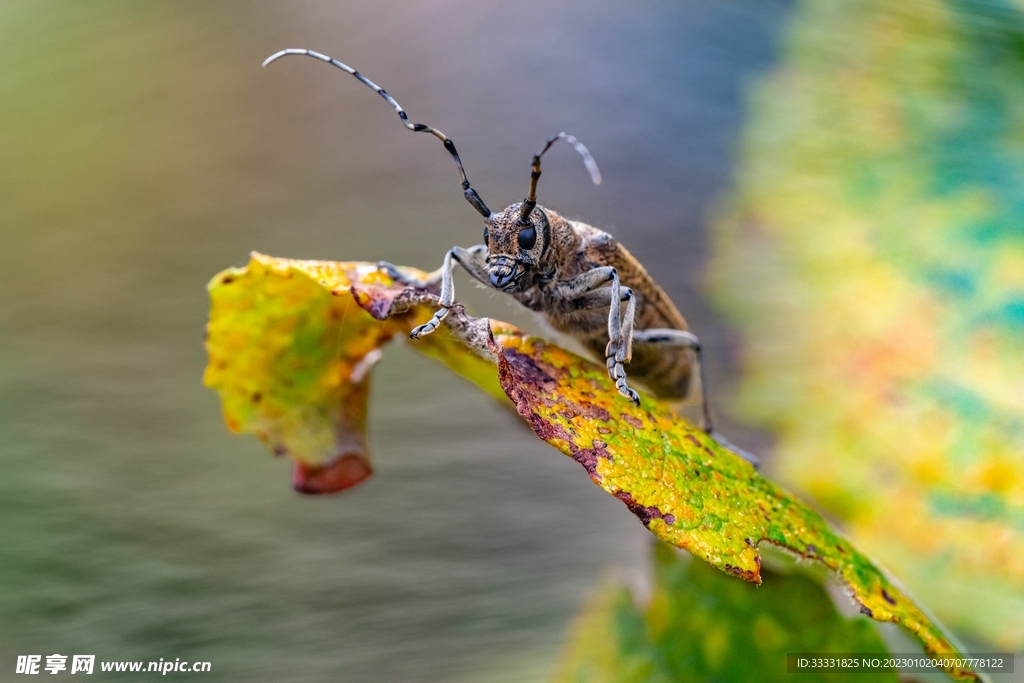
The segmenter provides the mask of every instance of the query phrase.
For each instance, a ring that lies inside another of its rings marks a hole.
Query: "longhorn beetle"
[[[537,204],[537,187],[541,172],[541,158],[557,140],[565,140],[581,155],[595,185],[601,183],[600,171],[586,147],[572,136],[562,132],[548,140],[533,157],[529,191],[523,202],[511,204],[499,213],[492,213],[470,184],[453,141],[438,130],[424,124],[411,123],[401,105],[383,89],[346,64],[312,50],[289,48],[269,56],[263,67],[286,55],[301,55],[316,58],[349,73],[377,93],[395,109],[405,127],[415,132],[428,132],[439,139],[455,161],[466,200],[484,217],[483,243],[467,249],[455,246],[446,253],[442,266],[425,280],[412,279],[388,262],[380,262],[377,266],[398,282],[419,288],[440,285],[439,308],[430,321],[411,330],[412,339],[433,333],[454,305],[453,271],[456,263],[482,284],[506,292],[528,308],[542,314],[556,330],[575,336],[596,357],[603,358],[619,393],[639,406],[639,394],[628,386],[624,365],[659,398],[686,399],[693,383],[693,365],[686,350],[693,351],[701,376],[701,428],[754,463],[757,458],[735,447],[714,432],[708,404],[701,344],[671,300],[628,250],[607,233],[581,222],[569,220]]]

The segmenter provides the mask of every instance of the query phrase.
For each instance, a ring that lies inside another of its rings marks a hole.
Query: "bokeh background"
[[[139,3],[135,2],[0,2],[0,385],[0,680],[12,679],[16,654],[95,653],[99,658],[212,660],[211,681],[538,681],[550,675],[571,617],[604,571],[640,575],[649,535],[623,505],[593,486],[574,462],[554,452],[446,370],[394,344],[375,373],[369,428],[376,473],[368,483],[341,496],[312,499],[291,492],[289,462],[272,458],[256,440],[227,433],[216,395],[201,385],[207,280],[226,266],[245,264],[250,250],[298,258],[389,260],[433,270],[451,244],[477,244],[482,222],[462,198],[451,160],[433,137],[408,133],[381,98],[343,73],[297,57],[260,69],[262,59],[283,47],[308,47],[336,56],[381,82],[417,120],[436,126],[456,141],[474,185],[493,208],[520,200],[527,189],[530,156],[547,136],[564,129],[586,142],[601,166],[605,183],[596,188],[568,146],[546,156],[541,202],[616,233],[647,266],[712,345],[713,378],[725,373],[724,329],[700,295],[707,212],[728,184],[747,85],[768,67],[789,5],[783,2],[547,2],[485,3],[456,0],[415,2]],[[460,275],[458,292],[477,312],[534,325],[503,297],[475,289]]]
[[[741,163],[729,209],[716,224],[712,278],[716,299],[740,329],[744,342],[741,394],[732,406],[777,435],[775,476],[808,495],[843,524],[850,536],[950,625],[1004,649],[1024,649],[1024,98],[1024,15],[1018,5],[999,2],[885,2],[804,3],[789,25],[781,62],[753,92]]]
[[[152,4],[100,1],[0,3],[0,450],[0,680],[12,679],[16,654],[93,653],[100,659],[213,661],[210,680],[539,681],[551,675],[573,613],[608,572],[643,591],[650,538],[635,518],[580,471],[449,372],[395,344],[375,371],[369,419],[375,477],[339,497],[307,498],[290,491],[288,462],[272,458],[256,440],[228,435],[216,396],[201,386],[207,280],[255,250],[280,257],[390,261],[433,270],[450,245],[478,243],[482,222],[462,198],[451,161],[433,137],[409,134],[384,102],[346,75],[310,59],[291,58],[261,70],[260,61],[283,47],[309,47],[346,61],[386,88],[418,120],[455,139],[473,184],[493,209],[523,197],[530,155],[547,136],[566,129],[589,145],[605,179],[595,188],[568,146],[547,155],[539,202],[617,235],[667,290],[707,345],[714,402],[730,439],[766,456],[767,469],[818,504],[974,645],[1020,649],[1024,576],[1021,351],[1021,133],[1017,126],[1022,32],[1013,3],[922,0],[898,4],[861,0],[826,3],[757,0],[608,2],[241,2]],[[474,312],[540,329],[507,298],[473,287],[460,273],[456,291]],[[907,424],[922,448],[899,449]],[[727,421],[731,413],[766,431]]]

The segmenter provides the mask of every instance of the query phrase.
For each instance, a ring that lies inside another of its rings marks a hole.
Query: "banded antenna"
[[[531,181],[528,196],[523,202],[520,209],[519,224],[529,224],[529,216],[536,206],[537,190],[538,181],[541,175],[541,158],[557,140],[564,140],[571,145],[581,156],[594,184],[598,186],[601,182],[601,176],[596,163],[586,147],[575,137],[564,132],[560,133],[548,140],[541,150],[533,156],[532,163]]]
[[[263,63],[264,67],[284,56],[291,55],[302,55],[312,57],[330,64],[352,75],[361,82],[375,91],[395,109],[405,127],[415,132],[428,132],[442,141],[446,150],[450,153],[456,163],[464,195],[471,205],[485,218],[489,218],[492,214],[477,193],[471,186],[467,178],[462,162],[453,142],[440,131],[424,124],[410,123],[406,113],[396,100],[380,87],[349,66],[331,57],[311,50],[303,49],[289,48],[276,53],[267,58]]]

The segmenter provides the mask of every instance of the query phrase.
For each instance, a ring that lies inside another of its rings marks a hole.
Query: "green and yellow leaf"
[[[811,509],[760,475],[752,466],[648,395],[639,408],[619,395],[602,367],[506,324],[472,319],[456,307],[438,332],[410,345],[445,362],[493,396],[508,397],[537,435],[580,463],[594,482],[626,504],[658,538],[749,582],[761,583],[760,543],[766,542],[829,569],[845,585],[863,613],[877,620],[897,623],[918,638],[928,653],[954,653],[956,649],[933,622],[882,572]],[[432,293],[399,286],[369,264],[293,261],[255,255],[247,268],[224,271],[211,282],[212,311],[207,344],[211,358],[205,382],[222,394],[227,425],[235,431],[255,433],[275,451],[296,461],[298,489],[310,492],[340,491],[370,475],[364,432],[369,369],[381,344],[429,318],[437,301]],[[970,671],[950,670],[951,675],[973,679]],[[363,466],[350,476],[353,461]]]
[[[764,570],[765,584],[759,589],[730,580],[704,563],[680,556],[662,543],[654,547],[654,585],[646,605],[640,607],[629,589],[617,584],[606,585],[593,598],[575,625],[553,681],[557,683],[675,683],[679,681],[726,681],[791,682],[794,676],[787,672],[787,653],[888,653],[870,620],[862,616],[848,618],[839,613],[827,593],[816,580],[801,573]],[[851,671],[801,673],[796,679],[809,683],[897,683],[897,673]]]

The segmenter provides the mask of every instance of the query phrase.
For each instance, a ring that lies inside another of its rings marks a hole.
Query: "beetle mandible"
[[[624,366],[629,363],[630,375],[644,383],[658,398],[687,399],[693,385],[693,364],[687,351],[692,351],[701,376],[701,428],[754,463],[757,458],[735,447],[714,432],[708,404],[701,344],[671,300],[640,263],[609,234],[582,222],[569,220],[537,203],[537,187],[541,172],[541,158],[557,140],[565,140],[581,155],[595,185],[601,182],[598,168],[586,147],[572,136],[562,132],[548,140],[533,157],[528,197],[498,213],[491,212],[469,182],[453,141],[434,127],[410,122],[403,108],[383,89],[346,64],[313,50],[288,48],[266,58],[263,67],[286,55],[302,55],[324,61],[350,74],[379,94],[395,109],[405,127],[415,132],[427,132],[440,139],[455,161],[466,200],[485,218],[484,243],[470,248],[454,247],[445,255],[442,267],[422,281],[411,279],[390,263],[380,262],[378,266],[397,281],[416,287],[435,287],[440,282],[440,306],[431,320],[410,332],[413,339],[432,333],[441,323],[454,303],[453,271],[456,263],[483,285],[508,293],[528,308],[542,314],[555,329],[578,339],[593,355],[604,360],[619,393],[639,406],[640,395],[628,385]]]

